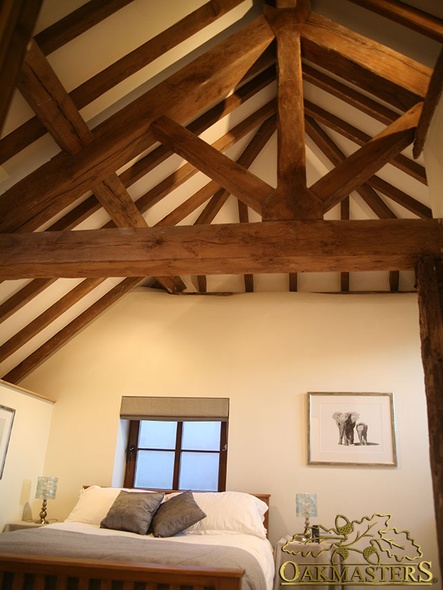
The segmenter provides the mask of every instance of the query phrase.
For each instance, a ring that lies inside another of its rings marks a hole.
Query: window
[[[227,455],[228,407],[229,400],[222,398],[132,398],[124,397],[122,401],[121,418],[130,418],[124,486],[129,487],[163,489],[189,489],[211,491],[224,491],[226,487]]]
[[[142,420],[130,422],[125,480],[125,487],[164,489],[188,489],[212,491],[224,491],[226,484],[227,422],[211,421],[207,422],[183,421],[164,421]]]

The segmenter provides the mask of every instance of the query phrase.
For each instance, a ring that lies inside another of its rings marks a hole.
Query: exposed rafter
[[[391,20],[407,27],[443,44],[443,25],[440,19],[434,17],[421,10],[410,6],[398,0],[349,0],[352,2],[386,17]]]
[[[12,2],[3,2],[1,7],[0,16],[0,130],[1,133],[5,119],[26,52],[27,46],[32,37],[33,32],[43,0],[37,0],[30,2],[23,0],[16,0]]]

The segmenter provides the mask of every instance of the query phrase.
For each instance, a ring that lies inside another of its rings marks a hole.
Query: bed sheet
[[[61,522],[48,525],[46,526],[50,528],[92,535],[103,536],[111,536],[135,538],[142,543],[147,543],[160,541],[165,541],[177,543],[188,543],[206,545],[220,545],[228,547],[233,547],[245,550],[253,556],[261,566],[266,582],[266,586],[267,590],[272,590],[273,586],[275,569],[274,564],[274,555],[272,546],[269,540],[260,538],[256,536],[238,533],[226,534],[207,534],[203,535],[185,534],[179,534],[172,537],[162,538],[156,538],[151,535],[139,535],[134,533],[109,529],[103,529],[96,525],[74,522]]]

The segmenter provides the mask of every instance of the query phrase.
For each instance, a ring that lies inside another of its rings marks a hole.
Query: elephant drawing
[[[343,413],[339,412],[335,412],[332,417],[336,421],[339,431],[339,440],[338,444],[349,445],[354,444],[354,428],[356,423],[359,418],[359,414],[356,412],[349,412]]]
[[[368,426],[366,423],[360,422],[356,424],[356,429],[361,446],[362,445],[366,445],[368,444],[367,440],[367,436]]]

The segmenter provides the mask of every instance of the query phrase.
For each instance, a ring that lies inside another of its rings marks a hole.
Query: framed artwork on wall
[[[2,478],[5,464],[8,447],[12,429],[13,422],[15,414],[15,410],[2,405],[0,405],[0,479]]]
[[[308,393],[308,464],[315,465],[383,466],[390,467],[397,467],[397,458],[395,438],[393,394],[389,393]]]

